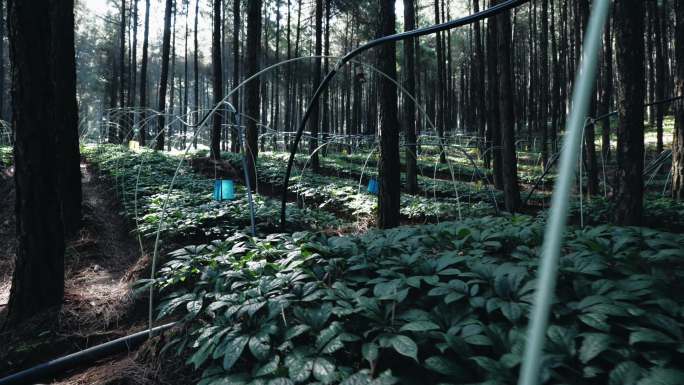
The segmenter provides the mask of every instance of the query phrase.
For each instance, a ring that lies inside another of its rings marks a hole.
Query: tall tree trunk
[[[137,74],[137,39],[139,10],[138,5],[138,0],[134,0],[132,7],[132,23],[133,37],[130,45],[131,55],[130,53],[129,93],[127,101],[127,105],[130,109],[135,106],[136,96]],[[131,110],[131,115],[130,122],[135,128],[136,114]],[[132,140],[135,134],[129,126],[127,140]]]
[[[475,49],[473,59],[471,86],[471,94],[474,101],[474,110],[476,118],[476,122],[478,129],[478,135],[481,139],[485,137],[486,114],[486,110],[484,98],[484,73],[485,67],[483,63],[483,51],[481,31],[481,27],[480,22],[476,22],[473,27],[474,29]],[[480,12],[479,0],[473,0],[473,12],[476,13]],[[483,141],[479,146],[479,152],[481,156],[486,150],[486,143]]]
[[[213,91],[214,101],[215,106],[221,103],[223,99],[223,70],[221,48],[221,32],[222,18],[221,8],[222,0],[214,0],[213,5],[213,21],[212,44]],[[215,160],[220,160],[220,148],[222,121],[222,113],[223,107],[212,116],[212,123],[211,140],[210,157]]]
[[[602,82],[601,86],[600,97],[599,115],[605,115],[609,113],[613,96],[613,58],[611,21],[609,19],[605,28],[603,42],[603,52],[601,78]],[[610,148],[610,118],[608,117],[601,121],[602,131],[602,154],[605,163],[609,160],[611,155]]]
[[[313,172],[319,172],[320,165],[318,153],[314,152],[318,146],[319,124],[320,124],[319,111],[319,103],[315,103],[312,107],[309,122],[309,129],[311,137],[309,141],[309,149],[311,168]],[[323,0],[315,0],[315,55],[319,57],[322,53],[323,5]],[[313,90],[317,89],[321,79],[321,59],[318,57],[314,59],[313,68]]]
[[[74,0],[51,0],[51,40],[52,76],[54,88],[55,117],[52,123],[57,129],[57,142],[59,162],[61,169],[58,182],[62,208],[62,218],[65,234],[74,235],[80,227],[82,212],[82,195],[78,122],[78,104],[76,96],[76,61],[74,23]]]
[[[120,78],[119,83],[119,106],[122,110],[126,108],[125,94],[126,84],[126,69],[125,65],[126,53],[126,48],[125,44],[126,38],[126,0],[121,0],[121,4],[120,34],[119,59],[119,74]],[[119,123],[119,138],[122,143],[128,135],[128,131],[129,127],[127,114],[122,111]]]
[[[258,130],[257,123],[260,119],[260,91],[260,80],[254,80],[246,85],[246,115],[254,119],[246,119],[246,151],[248,175],[252,189],[256,188],[256,162],[258,155]],[[246,59],[245,68],[247,78],[259,72],[259,57],[261,45],[261,16],[262,0],[252,0],[248,2],[247,13],[247,36]]]
[[[520,207],[520,198],[517,175],[517,162],[515,142],[515,119],[512,102],[513,98],[511,47],[511,33],[510,10],[496,16],[498,36],[498,49],[497,72],[499,83],[499,107],[501,134],[502,156],[502,171],[505,207],[510,212],[514,212]]]
[[[436,38],[437,72],[437,76],[438,80],[436,89],[435,114],[435,120],[437,127],[437,132],[440,143],[439,147],[440,153],[440,163],[446,163],[446,156],[443,144],[445,127],[446,123],[444,118],[445,114],[444,108],[445,106],[444,82],[445,78],[445,63],[442,33],[437,31]],[[440,12],[440,0],[435,0],[434,3],[435,23],[439,23],[441,19]]]
[[[493,177],[495,188],[503,190],[502,160],[499,106],[499,79],[497,75],[498,49],[497,45],[498,37],[497,24],[494,19],[489,18],[487,26],[487,80],[488,102],[489,107],[487,123],[487,134],[488,150],[491,150],[493,162]],[[490,6],[496,5],[496,0],[490,0]]]
[[[60,134],[70,131],[66,124],[70,123],[72,111],[61,111],[56,103],[60,97],[75,101],[75,95],[69,95],[70,90],[57,89],[57,83],[69,83],[71,79],[65,80],[53,79],[56,74],[75,72],[75,68],[57,68],[57,63],[68,65],[68,52],[55,52],[65,44],[69,44],[68,40],[60,42],[53,38],[52,31],[59,32],[58,38],[67,39],[69,20],[57,20],[58,16],[65,18],[71,13],[71,39],[73,43],[73,1],[49,1],[29,3],[22,0],[8,0],[10,55],[12,63],[12,122],[16,136],[14,156],[16,197],[15,207],[17,240],[18,246],[8,309],[7,325],[16,325],[33,315],[54,306],[61,306],[64,290],[64,232],[60,197],[64,189],[58,178],[67,159],[60,153],[68,144],[61,144],[58,138]]]
[[[661,24],[665,22],[663,7],[658,5],[657,1],[654,3],[655,15],[655,54],[655,70],[656,74],[655,91],[655,97],[658,102],[665,98],[665,89],[666,85],[665,74],[666,69],[665,56],[665,51],[662,42],[663,37]],[[663,129],[664,107],[663,103],[655,106],[656,117],[655,115],[657,136],[657,152],[660,154],[663,150]]]
[[[161,152],[164,148],[165,140],[165,129],[166,121],[165,117],[166,107],[166,97],[168,84],[170,53],[171,37],[171,19],[173,7],[173,0],[166,0],[162,48],[161,67],[161,71],[158,95],[158,109],[160,114],[158,118],[157,133],[157,139],[155,149]]]
[[[406,149],[405,153],[406,171],[406,189],[409,194],[416,194],[418,191],[417,174],[417,151],[416,144],[417,140],[416,131],[416,107],[413,101],[406,98],[404,100],[404,117],[406,133]],[[405,88],[408,93],[415,96],[415,76],[416,72],[415,55],[416,46],[418,41],[417,39],[404,40],[404,70]],[[404,16],[405,30],[408,31],[415,29],[415,11],[414,0],[404,0]]]
[[[177,18],[176,5],[174,1],[173,5],[171,34],[172,38],[170,58],[171,65],[170,66],[170,85],[168,109],[171,116],[175,116],[175,100],[176,78],[176,26]],[[172,117],[172,122],[169,123],[168,138],[166,146],[168,151],[171,151],[173,142],[173,130],[174,126]]]
[[[239,85],[240,81],[240,27],[241,23],[240,6],[240,0],[233,0],[233,38],[232,42],[233,68],[233,77],[232,81],[234,90]],[[232,152],[236,153],[240,152],[238,134],[238,128],[231,130],[231,148]],[[239,99],[239,92],[234,92],[233,94],[232,101],[233,105],[236,110],[240,110]]]
[[[548,41],[548,7],[550,0],[541,0],[541,21],[540,44],[540,93],[539,98],[540,104],[540,121],[542,138],[541,148],[542,164],[545,166],[548,160],[548,123],[549,101],[550,101],[549,94]]]
[[[398,226],[400,221],[400,170],[398,109],[397,105],[398,101],[396,86],[383,77],[380,81],[380,115],[381,123],[380,146],[380,157],[378,165],[378,169],[380,184],[378,206],[378,227],[383,228],[390,228]],[[394,43],[387,43],[380,47],[379,58],[379,69],[393,79],[397,78],[396,61],[396,49]],[[380,0],[380,11],[381,36],[386,36],[394,34],[396,20],[394,0]]]
[[[145,0],[146,4],[146,10],[144,24],[144,29],[143,46],[141,67],[140,86],[140,107],[144,109],[147,108],[147,83],[148,61],[149,39],[150,0]],[[147,125],[145,119],[146,114],[142,113],[141,118],[142,123],[140,127],[139,135],[140,139],[140,145],[143,146],[146,144],[146,137]]]
[[[617,88],[618,92],[618,134],[617,157],[618,165],[615,221],[621,225],[640,225],[643,211],[643,176],[642,178],[644,147],[644,96],[645,92],[644,75],[644,2],[640,0],[621,0],[615,4],[614,23],[617,42],[616,47],[616,54],[618,74]]]
[[[558,41],[556,37],[556,22],[555,1],[551,1],[551,22],[550,29],[552,48],[552,73],[553,71],[552,92],[551,122],[550,133],[550,151],[554,154],[557,150],[557,134],[560,118],[560,114],[562,89],[564,85],[561,81],[561,72],[562,70],[558,55]]]
[[[193,54],[194,74],[194,104],[193,108],[194,114],[193,124],[198,124],[200,119],[200,91],[199,70],[200,72],[199,63],[199,44],[198,39],[200,3],[199,0],[196,0],[195,7],[194,34],[194,50]],[[193,147],[197,149],[197,138],[199,135],[199,128],[195,128],[198,132],[193,137]]]
[[[185,18],[185,39],[184,52],[184,72],[183,95],[183,99],[181,116],[185,119],[187,119],[188,109],[189,85],[189,69],[188,56],[189,34],[189,23],[188,23],[190,8],[189,0],[184,0]],[[187,145],[187,132],[188,126],[185,124],[182,125],[182,149],[185,150]]]
[[[332,6],[331,0],[325,0],[325,18],[324,41],[324,45],[323,52],[325,57],[323,61],[323,73],[327,74],[329,70],[329,61],[328,56],[330,56],[330,29]],[[326,89],[323,96],[322,106],[323,110],[322,116],[321,127],[323,137],[323,141],[327,143],[329,139],[330,127],[330,114],[331,116],[330,107],[330,90]],[[323,156],[327,156],[328,146],[325,146],[322,151]]]
[[[673,198],[680,201],[684,200],[684,101],[679,100],[675,108],[675,129],[673,137],[673,146],[672,165],[673,179],[672,192]],[[676,21],[675,34],[675,60],[676,64],[675,75],[675,96],[684,97],[684,4],[680,1],[675,1],[675,17]]]
[[[5,56],[4,43],[6,23],[5,20],[5,7],[4,9],[5,2],[4,0],[0,0],[0,120],[5,120]]]

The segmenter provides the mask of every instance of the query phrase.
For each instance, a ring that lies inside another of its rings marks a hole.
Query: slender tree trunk
[[[214,0],[213,5],[213,22],[212,45],[213,90],[214,101],[214,105],[218,105],[223,99],[223,70],[221,48],[221,27],[222,23],[221,16],[221,8],[222,0]],[[222,121],[222,113],[223,107],[212,116],[212,123],[211,140],[210,157],[215,160],[220,160],[220,148]]]
[[[502,160],[499,105],[499,79],[497,75],[498,49],[497,45],[498,37],[497,24],[494,19],[489,19],[487,26],[487,72],[488,80],[487,84],[488,96],[488,103],[489,107],[487,125],[487,140],[492,154],[493,164],[493,178],[495,187],[500,190],[503,190]],[[497,4],[496,0],[490,0],[490,6]]]
[[[558,41],[556,37],[556,22],[555,1],[551,1],[551,22],[550,29],[552,48],[552,71],[553,75],[552,88],[552,105],[551,109],[552,121],[550,129],[550,151],[554,154],[557,150],[557,134],[559,123],[559,119],[561,104],[561,91],[564,86],[561,82],[561,73],[562,69],[558,56]]]
[[[164,21],[164,29],[162,46],[161,69],[161,73],[159,85],[158,100],[158,107],[160,114],[158,120],[158,125],[157,130],[158,134],[155,149],[161,152],[164,148],[165,140],[165,129],[166,121],[165,117],[166,107],[166,96],[168,84],[171,35],[171,19],[173,7],[173,0],[166,0],[165,16]]]
[[[189,23],[188,23],[190,8],[189,0],[184,0],[185,16],[185,30],[184,63],[184,69],[183,100],[181,116],[185,119],[187,119],[188,109],[189,85],[189,72],[188,53],[189,31]],[[182,149],[185,150],[187,145],[187,135],[188,125],[183,124],[182,128],[183,132],[182,142]]]
[[[513,108],[512,63],[511,56],[511,33],[510,10],[496,17],[498,36],[498,48],[497,73],[499,81],[499,108],[501,132],[502,154],[502,171],[505,205],[508,212],[516,212],[520,206],[520,198],[517,175],[517,162],[515,142],[515,118]]]
[[[233,53],[233,88],[236,88],[240,82],[240,27],[241,23],[240,6],[240,0],[233,0],[233,38],[232,42],[233,46],[232,49]],[[232,152],[236,153],[240,152],[238,134],[238,127],[237,127],[231,131],[231,148]],[[233,94],[232,101],[234,108],[238,110],[240,109],[239,100],[239,92],[234,92]]]
[[[446,163],[446,157],[443,145],[445,127],[446,123],[444,118],[445,114],[444,110],[445,98],[444,90],[445,70],[445,61],[442,34],[443,33],[439,32],[436,35],[437,74],[438,80],[436,90],[436,97],[435,120],[438,132],[437,132],[440,143],[439,147],[440,153],[440,163]],[[440,23],[440,0],[435,0],[434,3],[435,23]]]
[[[548,123],[549,101],[550,101],[549,94],[548,41],[548,7],[550,0],[541,0],[541,22],[540,45],[540,93],[539,97],[540,105],[540,121],[542,138],[541,149],[542,163],[544,166],[547,164],[549,156],[548,155]]]
[[[132,23],[133,37],[131,46],[130,69],[130,74],[128,102],[128,107],[132,109],[134,107],[136,99],[137,73],[137,51],[138,21],[139,15],[138,0],[134,0],[132,9],[133,19]],[[131,112],[131,122],[135,127],[136,116],[135,112]],[[132,140],[135,133],[129,129],[128,132],[128,136],[127,140]]]
[[[125,68],[126,50],[125,42],[126,40],[126,0],[121,0],[120,31],[119,62],[119,74],[120,78],[119,83],[119,106],[122,110],[126,108],[125,92],[126,86],[126,66]],[[121,112],[119,124],[119,139],[122,143],[128,135],[129,121],[127,113]]]
[[[416,123],[416,107],[413,101],[406,98],[404,100],[404,117],[406,133],[406,148],[405,155],[406,161],[406,189],[409,194],[416,194],[418,191],[417,174]],[[406,91],[410,94],[415,96],[415,77],[416,71],[415,54],[417,39],[404,40],[404,73]],[[405,30],[408,31],[415,29],[415,11],[414,0],[404,0],[404,16]]]
[[[260,81],[256,80],[246,84],[246,114],[255,120],[246,120],[246,151],[248,175],[252,189],[256,188],[256,163],[258,155],[258,132],[257,122],[259,121],[260,93]],[[261,0],[250,0],[248,4],[247,13],[247,31],[246,66],[247,78],[259,72],[259,62],[261,30],[261,12],[262,4]]]
[[[4,43],[6,23],[5,20],[5,0],[0,0],[0,120],[5,120],[5,72],[5,56]]]
[[[309,129],[311,137],[309,141],[309,152],[311,157],[310,161],[312,171],[318,173],[320,168],[318,152],[314,152],[318,146],[319,124],[320,124],[319,111],[319,103],[315,103],[311,109],[311,115],[309,121]],[[322,53],[323,5],[323,0],[315,0],[315,55],[319,57]],[[321,58],[315,58],[313,66],[313,89],[315,90],[321,81]]]
[[[601,87],[599,115],[605,115],[609,113],[613,96],[613,64],[612,33],[611,22],[609,19],[605,27],[604,36],[603,58],[602,82]],[[610,146],[610,136],[611,132],[610,125],[610,118],[608,117],[601,121],[602,131],[602,155],[606,163],[609,160],[611,155]]]
[[[177,15],[175,2],[174,1],[172,17],[172,32],[171,34],[172,38],[170,60],[171,64],[170,73],[170,91],[168,108],[171,116],[175,117],[175,105],[176,73],[176,33],[176,15]],[[174,125],[172,121],[169,125],[167,145],[167,150],[171,152],[173,141],[173,131]]]
[[[8,307],[7,325],[17,325],[33,315],[52,307],[61,305],[64,292],[64,230],[62,220],[62,203],[60,199],[63,189],[59,179],[65,159],[60,155],[59,134],[68,131],[67,125],[71,111],[65,112],[58,110],[57,97],[75,98],[75,95],[68,95],[69,91],[57,89],[54,77],[58,71],[75,72],[75,68],[54,68],[60,59],[65,60],[68,53],[54,52],[63,43],[52,39],[52,31],[66,32],[61,23],[68,24],[69,20],[55,20],[55,16],[73,15],[73,3],[69,1],[47,1],[30,3],[22,0],[8,0],[10,55],[12,63],[12,123],[16,136],[14,156],[16,197],[15,207],[17,242],[16,262]]]
[[[664,12],[657,2],[654,3],[655,13],[655,53],[656,51],[655,62],[656,81],[655,86],[655,97],[658,102],[665,98],[665,73],[666,69],[665,56],[665,52],[663,48],[662,41],[663,37],[661,24],[664,23]],[[657,153],[660,154],[663,150],[663,130],[664,108],[663,104],[658,104],[655,108],[656,116],[655,116],[657,136]]]
[[[148,60],[149,38],[150,0],[145,0],[146,6],[146,10],[144,24],[144,31],[143,44],[141,68],[140,87],[140,107],[144,109],[147,108],[147,84]],[[140,138],[140,145],[143,146],[146,144],[146,136],[147,126],[145,118],[147,114],[143,113],[141,117],[142,124],[140,126],[139,136]]]
[[[200,72],[199,63],[199,44],[198,39],[200,3],[199,0],[196,0],[195,7],[194,34],[194,51],[193,55],[194,73],[194,104],[193,108],[194,112],[194,124],[198,124],[201,116],[200,107],[200,91],[199,70]],[[193,138],[193,147],[197,149],[197,138],[199,135],[199,131]]]
[[[618,136],[617,157],[618,165],[615,221],[621,225],[640,225],[643,212],[643,186],[644,124],[644,96],[645,92],[644,49],[644,2],[640,0],[621,0],[615,4],[614,21],[617,44],[616,52],[618,75],[617,87],[618,91]]]
[[[400,217],[400,170],[398,109],[398,100],[396,86],[391,82],[384,78],[380,82],[380,113],[381,123],[380,146],[380,159],[378,165],[379,178],[380,182],[378,208],[378,227],[383,228],[391,228],[399,225]],[[396,19],[394,0],[381,0],[380,5],[381,36],[394,35]],[[397,74],[396,65],[396,49],[394,43],[388,43],[381,46],[379,57],[380,61],[379,68],[391,78],[395,79]]]
[[[672,167],[673,179],[672,192],[673,198],[680,201],[684,200],[684,101],[679,100],[675,108],[675,129],[673,137],[673,144]],[[684,97],[684,4],[680,1],[675,1],[675,17],[676,21],[675,34],[675,59],[676,63],[675,74],[675,96]]]

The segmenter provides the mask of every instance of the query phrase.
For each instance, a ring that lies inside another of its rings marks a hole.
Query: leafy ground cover
[[[317,233],[276,234],[256,239],[240,233],[208,244],[184,247],[172,253],[156,284],[166,297],[157,310],[159,319],[173,313],[183,317],[185,331],[172,339],[167,347],[187,356],[187,363],[202,372],[202,385],[227,384],[291,384],[295,383],[388,384],[513,384],[519,368],[543,228],[540,221],[521,216],[486,218],[369,232],[360,236],[332,237]],[[684,336],[682,331],[684,260],[683,236],[646,229],[601,226],[568,231],[560,265],[559,281],[542,366],[544,384],[684,384]]]
[[[10,167],[12,165],[13,161],[13,152],[11,147],[7,146],[0,146],[0,166],[6,167]]]
[[[174,191],[168,195],[168,187],[178,165],[178,158],[150,151],[132,152],[115,145],[105,145],[95,148],[87,148],[84,153],[87,159],[101,171],[115,179],[118,191],[124,203],[125,215],[137,222],[137,229],[145,238],[154,235],[158,227],[164,208],[167,210],[162,233],[165,237],[179,237],[185,239],[222,236],[250,225],[250,213],[247,195],[242,187],[237,186],[236,199],[222,202],[214,201],[212,196],[214,181],[195,173],[183,164],[176,179]],[[331,214],[321,210],[297,207],[289,203],[287,213],[288,223],[295,229],[321,229],[339,226],[343,223]],[[276,200],[258,195],[254,195],[256,221],[258,230],[263,233],[273,232],[277,228],[280,207],[280,203]]]

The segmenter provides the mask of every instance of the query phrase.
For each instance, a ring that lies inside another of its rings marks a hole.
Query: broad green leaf
[[[418,361],[417,355],[418,351],[418,348],[415,342],[410,338],[406,336],[402,335],[395,335],[390,338],[390,344],[398,353],[411,358]]]
[[[223,362],[223,366],[224,370],[229,371],[241,355],[249,339],[249,336],[238,336],[226,342],[227,344],[224,354]]]
[[[401,327],[399,331],[406,331],[421,332],[435,330],[439,330],[440,328],[438,325],[430,321],[414,321],[406,324]]]
[[[455,360],[451,359],[451,360],[443,356],[433,356],[426,359],[424,364],[426,368],[433,371],[443,375],[450,376],[463,376],[465,373],[463,368],[453,362]]]
[[[629,339],[629,344],[632,345],[639,343],[652,343],[667,344],[676,342],[675,340],[661,332],[655,330],[649,329],[640,329],[642,330],[631,332]]]
[[[635,385],[642,376],[644,370],[633,361],[626,361],[617,365],[611,372],[609,376],[609,380],[608,385]]]
[[[583,341],[579,351],[579,357],[581,362],[585,364],[609,348],[612,340],[612,336],[602,333],[587,333],[583,335]]]
[[[328,384],[334,381],[336,377],[335,370],[335,365],[326,358],[321,357],[314,359],[313,366],[313,376],[324,384]]]

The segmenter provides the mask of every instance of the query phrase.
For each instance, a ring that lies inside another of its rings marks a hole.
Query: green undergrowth
[[[335,237],[309,232],[278,234],[257,238],[239,234],[207,244],[184,247],[172,253],[155,283],[164,297],[157,310],[158,320],[172,314],[183,317],[184,331],[171,339],[166,347],[187,357],[187,363],[202,373],[201,385],[254,384],[515,384],[521,360],[544,224],[534,218],[517,216],[481,219],[372,231],[360,236]],[[545,384],[647,385],[684,383],[684,339],[682,320],[684,316],[684,237],[643,228],[596,227],[568,230],[559,267],[558,283],[542,364],[542,379]]]
[[[236,199],[220,202],[213,200],[214,181],[201,175],[195,174],[186,164],[182,165],[175,182],[173,191],[169,194],[169,185],[178,165],[178,158],[146,150],[139,152],[131,152],[116,145],[105,145],[95,148],[87,148],[84,153],[88,160],[97,167],[99,171],[113,178],[124,207],[124,214],[136,222],[137,231],[147,238],[155,235],[165,208],[166,214],[161,234],[165,237],[190,238],[217,237],[227,235],[251,225],[250,213],[246,190],[241,186],[236,186]],[[288,203],[287,218],[288,223],[294,230],[321,229],[342,225],[341,221],[328,212],[306,208],[302,209]],[[259,233],[270,233],[275,231],[279,223],[280,201],[254,194],[255,220]]]
[[[4,167],[8,167],[12,166],[13,162],[13,152],[12,147],[6,146],[0,146],[0,166]]]
[[[684,232],[684,202],[680,202],[654,194],[647,194],[644,200],[644,208],[642,226],[648,227],[659,230],[680,233]],[[612,222],[615,209],[615,202],[601,197],[593,197],[591,200],[583,202],[583,207],[584,223],[587,225],[595,225]],[[580,219],[580,205],[576,200],[572,202],[570,211],[573,222],[579,223]]]

